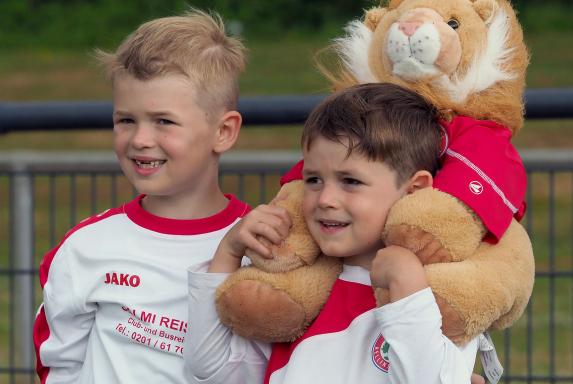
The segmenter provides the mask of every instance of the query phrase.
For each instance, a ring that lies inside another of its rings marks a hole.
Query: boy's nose
[[[335,188],[326,184],[325,184],[323,188],[320,193],[318,200],[318,204],[320,208],[333,208],[337,206],[337,201]]]
[[[154,144],[154,133],[152,127],[146,124],[138,124],[138,125],[132,137],[131,143],[133,147],[139,149],[152,147]]]

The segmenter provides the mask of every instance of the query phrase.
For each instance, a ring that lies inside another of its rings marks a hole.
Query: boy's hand
[[[421,262],[415,254],[409,250],[405,248],[397,246],[389,246],[378,251],[375,258],[372,263],[370,274],[372,286],[388,289],[390,296],[390,301],[394,302],[409,295],[428,287],[425,271]]]
[[[257,238],[259,236],[274,244],[280,244],[287,236],[292,223],[290,217],[285,209],[281,207],[269,205],[260,205],[249,213],[236,224],[224,237],[220,243],[208,270],[208,272],[235,272],[240,266],[242,257],[244,256],[247,248],[267,258],[272,258],[272,254],[268,248],[260,242]]]

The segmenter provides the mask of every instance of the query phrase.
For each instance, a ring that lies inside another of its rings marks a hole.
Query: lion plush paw
[[[233,332],[246,338],[270,342],[278,340],[287,340],[300,333],[300,329],[304,329],[306,315],[303,307],[292,299],[286,292],[280,290],[265,282],[254,280],[243,280],[237,282],[232,288],[223,292],[218,296],[217,303],[218,312],[222,323],[229,325]]]
[[[453,261],[453,256],[433,235],[417,227],[402,224],[389,227],[386,232],[385,241],[387,245],[397,245],[408,249],[415,253],[424,265],[428,264],[448,262]]]
[[[469,341],[471,336],[466,333],[467,329],[467,322],[462,317],[460,313],[444,299],[440,296],[434,293],[442,318],[442,333],[457,345],[463,345]]]
[[[303,266],[283,273],[270,273],[253,266],[244,267],[229,276],[225,282],[218,287],[216,294],[216,307],[222,323],[230,328],[237,334],[253,339],[268,342],[289,342],[294,340],[303,333],[306,328],[317,315],[327,299],[331,289],[342,269],[342,265],[339,258],[332,258],[320,255],[312,265]]]

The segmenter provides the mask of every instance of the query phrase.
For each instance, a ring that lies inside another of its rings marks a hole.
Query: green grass
[[[526,40],[531,52],[531,63],[528,69],[527,86],[533,88],[558,87],[573,87],[573,51],[565,47],[570,47],[573,42],[573,32],[549,32],[527,35]]]

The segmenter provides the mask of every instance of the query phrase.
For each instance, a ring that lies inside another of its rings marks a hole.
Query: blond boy
[[[235,144],[241,125],[241,116],[236,110],[238,95],[238,77],[245,67],[244,47],[238,40],[226,36],[221,18],[194,9],[182,16],[157,19],[142,25],[123,42],[114,54],[98,53],[112,80],[113,92],[114,148],[124,174],[141,195],[132,201],[85,220],[70,231],[59,245],[45,256],[40,268],[40,279],[44,292],[44,303],[39,309],[34,329],[38,373],[42,383],[183,383],[183,345],[187,328],[187,267],[211,259],[222,236],[248,211],[248,205],[220,191],[218,180],[219,156]]]

